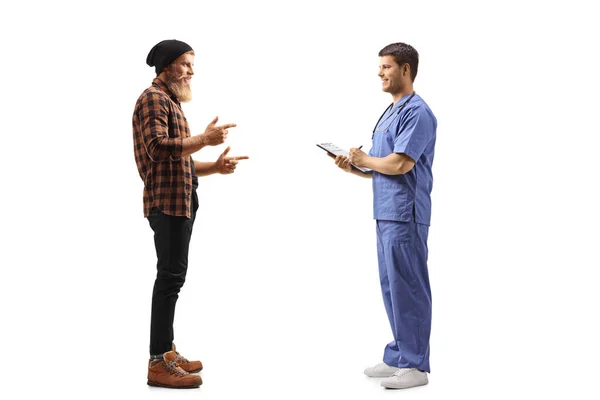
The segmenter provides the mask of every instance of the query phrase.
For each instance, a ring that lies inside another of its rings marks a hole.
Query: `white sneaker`
[[[395,372],[399,370],[399,368],[388,365],[382,362],[373,367],[366,368],[364,371],[365,374],[370,377],[391,377]]]
[[[415,368],[399,368],[392,376],[382,381],[381,384],[384,387],[392,389],[402,389],[425,385],[428,384],[428,380],[427,373],[419,370]]]

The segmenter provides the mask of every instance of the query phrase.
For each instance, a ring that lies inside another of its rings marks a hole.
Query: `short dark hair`
[[[407,44],[399,42],[400,43],[393,43],[386,46],[379,52],[379,58],[388,55],[393,56],[397,64],[400,66],[406,63],[409,64],[411,72],[411,80],[414,82],[417,74],[419,57],[418,52],[411,46]]]

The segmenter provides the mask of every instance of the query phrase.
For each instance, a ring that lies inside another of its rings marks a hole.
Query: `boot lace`
[[[166,368],[169,373],[180,377],[187,375],[188,374],[177,365],[176,361],[173,361],[169,362],[165,361]]]
[[[178,352],[176,352],[177,356],[175,360],[175,362],[180,363],[189,363],[189,360],[184,357]]]

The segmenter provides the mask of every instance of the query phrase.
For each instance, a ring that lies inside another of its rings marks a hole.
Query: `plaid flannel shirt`
[[[164,82],[155,77],[150,87],[143,92],[136,102],[132,121],[133,129],[134,154],[138,170],[141,178],[144,183],[143,200],[143,213],[146,218],[152,208],[156,207],[162,212],[169,215],[190,217],[192,183],[191,156],[182,157],[183,138],[190,137],[190,130],[179,101],[169,90]]]

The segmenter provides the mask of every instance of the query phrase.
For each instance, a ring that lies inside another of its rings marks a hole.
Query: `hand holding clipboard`
[[[331,156],[335,158],[338,156],[349,157],[349,153],[337,146],[331,143],[321,143],[316,145],[324,150]],[[353,168],[363,173],[367,174],[372,173],[372,169],[362,167],[358,167],[354,164],[350,164],[352,168]],[[360,145],[359,149],[363,147]]]

